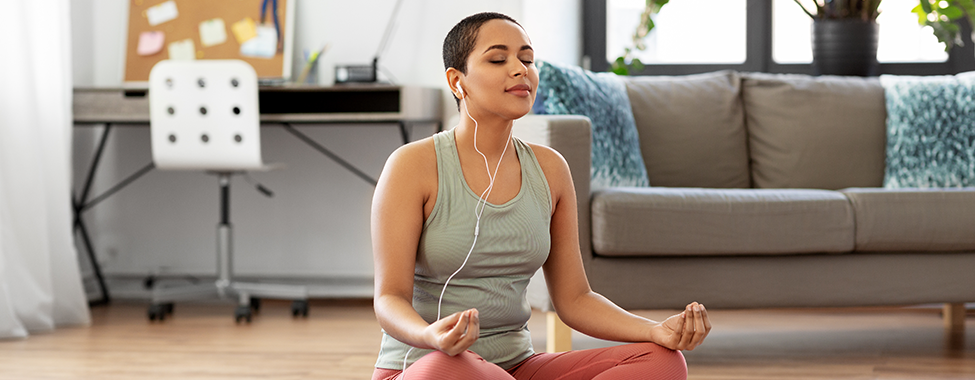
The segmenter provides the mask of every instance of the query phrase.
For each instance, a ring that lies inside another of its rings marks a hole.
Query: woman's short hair
[[[444,40],[442,52],[445,70],[452,67],[466,75],[466,66],[468,57],[473,51],[478,34],[479,29],[485,22],[496,19],[506,20],[521,26],[519,23],[509,16],[500,13],[492,12],[482,12],[466,17],[455,25],[448,33]],[[458,101],[459,106],[459,99],[454,98]]]

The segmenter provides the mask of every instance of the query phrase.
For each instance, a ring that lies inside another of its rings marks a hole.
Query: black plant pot
[[[813,24],[813,70],[815,75],[877,76],[878,72],[877,52],[879,27],[875,21],[864,21],[857,19],[816,19]]]

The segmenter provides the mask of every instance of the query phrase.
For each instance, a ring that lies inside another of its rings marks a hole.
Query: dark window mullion
[[[768,71],[772,48],[771,29],[771,21],[772,17],[771,6],[771,0],[747,0],[746,5],[747,18],[746,23],[746,59],[744,71],[760,72],[764,72]]]
[[[591,65],[590,70],[599,72],[608,71],[609,65],[606,59],[606,33],[607,23],[606,0],[583,0],[583,54],[587,57]]]

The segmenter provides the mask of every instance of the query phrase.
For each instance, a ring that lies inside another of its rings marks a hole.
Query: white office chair
[[[239,302],[235,312],[236,322],[251,321],[252,314],[259,306],[259,298],[292,299],[292,313],[296,316],[308,316],[307,289],[303,286],[237,282],[232,279],[232,226],[229,220],[229,189],[231,176],[249,170],[265,170],[261,157],[257,74],[250,65],[240,60],[214,60],[182,61],[164,60],[154,66],[149,76],[149,91],[152,157],[155,165],[158,169],[181,170],[204,170],[218,175],[220,188],[220,221],[217,228],[217,280],[212,284],[164,288],[155,285],[148,315],[150,320],[164,320],[167,314],[172,313],[173,302],[213,297],[224,298],[236,296]]]

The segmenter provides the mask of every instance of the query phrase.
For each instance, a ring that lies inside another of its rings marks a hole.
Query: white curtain
[[[85,325],[90,323],[90,316],[81,280],[77,256],[72,240],[72,216],[70,200],[71,165],[70,160],[72,117],[72,84],[69,0],[0,0],[3,17],[0,27],[0,338],[26,337],[30,332],[47,331],[63,325]]]

